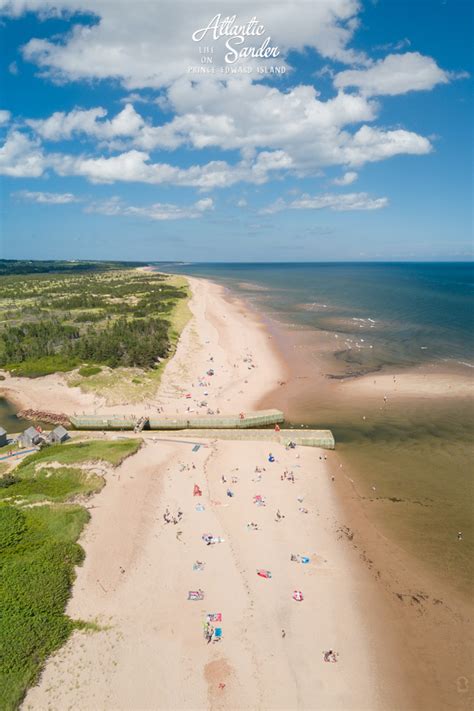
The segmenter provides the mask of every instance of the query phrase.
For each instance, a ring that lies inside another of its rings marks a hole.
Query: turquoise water
[[[206,277],[229,287],[232,292],[247,299],[281,328],[283,348],[292,370],[288,387],[275,390],[263,404],[282,408],[291,422],[331,428],[335,435],[339,456],[345,461],[361,495],[367,513],[398,546],[402,546],[447,585],[465,594],[471,592],[474,581],[474,530],[473,405],[469,397],[394,399],[387,408],[363,395],[347,398],[334,388],[338,380],[372,373],[375,380],[380,371],[397,374],[414,367],[430,373],[433,369],[464,376],[467,384],[472,380],[474,361],[474,271],[473,264],[231,264],[158,265],[160,270]],[[459,529],[465,535],[461,546],[456,544]]]

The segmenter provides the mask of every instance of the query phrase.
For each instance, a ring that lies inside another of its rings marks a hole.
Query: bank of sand
[[[68,387],[66,376],[60,373],[36,379],[16,378],[4,371],[5,380],[0,383],[0,394],[22,409],[41,410],[68,414],[93,413],[107,414],[136,412],[155,413],[162,407],[167,415],[185,412],[205,414],[208,408],[219,408],[223,414],[234,414],[255,406],[263,393],[275,387],[282,372],[282,362],[269,346],[270,337],[256,313],[250,313],[242,301],[225,299],[223,287],[201,279],[189,278],[192,294],[189,304],[193,316],[182,332],[177,353],[166,366],[157,395],[141,403],[131,405],[126,402],[110,406],[102,396],[82,392],[79,387]],[[205,376],[210,367],[217,371],[215,377]],[[185,397],[188,392],[193,396],[190,400]]]
[[[276,462],[268,462],[269,445],[263,442],[200,441],[196,452],[190,434],[171,442],[165,434],[145,433],[143,448],[107,476],[107,487],[90,501],[91,519],[80,539],[87,556],[79,570],[67,612],[74,618],[98,622],[104,629],[93,633],[77,632],[47,663],[38,685],[28,691],[24,709],[338,709],[409,709],[417,707],[408,693],[402,655],[397,656],[395,640],[396,613],[381,600],[376,584],[356,558],[349,558],[342,514],[338,506],[327,466],[334,453],[308,448],[288,449],[271,443]],[[193,319],[183,334],[175,356],[164,374],[160,402],[168,412],[189,407],[183,392],[202,393],[196,379],[205,375],[211,355],[215,374],[207,390],[212,407],[248,409],[285,373],[262,326],[239,305],[222,298],[222,291],[206,283],[193,281]],[[207,644],[202,634],[205,613],[222,613],[223,641]],[[184,515],[179,525],[165,524],[163,515],[167,505],[173,514],[180,508]],[[223,537],[224,541],[207,547],[201,537],[206,532]],[[325,663],[322,652],[333,648],[339,654],[337,663]],[[187,601],[188,591],[203,589],[204,601]],[[291,553],[309,556],[309,565],[290,561]],[[286,469],[294,472],[295,483],[280,478]],[[271,580],[257,576],[258,568],[271,570]],[[253,496],[266,496],[266,506],[255,506]],[[193,571],[193,562],[205,562],[204,571]],[[302,590],[304,601],[291,598],[294,590]],[[194,483],[202,488],[202,497],[193,497]],[[258,523],[258,532],[247,529],[248,522]],[[232,498],[226,496],[227,485],[235,492]],[[47,406],[54,409],[53,392]],[[278,508],[285,518],[276,521]]]

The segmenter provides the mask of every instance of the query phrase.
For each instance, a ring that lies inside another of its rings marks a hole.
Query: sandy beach
[[[347,549],[346,526],[328,466],[334,453],[311,448],[288,449],[263,442],[198,441],[199,449],[189,436],[174,441],[146,432],[142,449],[107,476],[107,486],[89,502],[91,520],[80,539],[87,557],[79,571],[67,612],[73,617],[95,622],[103,628],[97,632],[76,632],[63,649],[48,661],[38,685],[30,690],[24,702],[24,709],[402,709],[415,708],[396,646],[395,615],[381,600],[374,579]],[[249,409],[286,374],[262,325],[238,303],[231,304],[219,287],[193,279],[192,319],[183,333],[176,353],[165,372],[158,400],[165,411],[183,411],[190,403],[183,395],[190,391],[196,408],[203,390],[212,406],[222,410]],[[207,643],[202,630],[208,614],[221,614],[222,640]],[[60,403],[63,412],[79,394],[64,400],[52,389],[48,408]],[[204,378],[211,358],[215,372],[210,386],[199,387],[199,378]],[[201,536],[207,533],[224,540],[207,546]],[[173,517],[183,512],[177,525],[164,521],[167,508]],[[39,402],[41,385],[28,393],[31,402]],[[203,600],[188,600],[189,590],[204,592]],[[334,651],[336,662],[325,661],[323,652]],[[257,574],[257,570],[271,572],[268,579]],[[203,495],[192,495],[196,483]],[[303,600],[294,599],[295,590],[302,593]],[[256,503],[254,497],[262,497],[264,505]],[[268,462],[270,449],[276,461]]]
[[[166,414],[185,413],[206,413],[207,409],[220,409],[222,413],[235,413],[255,407],[263,395],[276,386],[285,373],[282,361],[271,346],[271,338],[257,314],[249,311],[242,301],[225,298],[225,289],[209,281],[189,277],[192,294],[189,304],[193,316],[182,332],[177,350],[165,369],[157,394],[145,402],[131,405],[126,402],[110,406],[103,397],[81,391],[80,387],[68,387],[66,375],[59,373],[35,379],[16,378],[4,371],[5,380],[0,384],[0,394],[21,408],[73,414],[98,412],[108,414],[136,411],[155,412],[162,408]],[[210,377],[205,374],[212,368],[216,376]]]

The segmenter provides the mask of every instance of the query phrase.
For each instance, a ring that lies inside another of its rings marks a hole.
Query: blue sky
[[[69,258],[214,261],[460,260],[472,258],[472,4],[466,0],[296,0],[292,3],[240,0],[186,2],[177,0],[0,0],[1,33],[0,90],[1,257],[6,258]],[[243,48],[253,54],[266,38],[278,55],[267,59],[249,56],[231,64],[224,55]],[[233,16],[233,36],[226,36],[222,21]],[[247,32],[250,19],[262,26],[259,36]],[[204,39],[192,39],[199,29]]]

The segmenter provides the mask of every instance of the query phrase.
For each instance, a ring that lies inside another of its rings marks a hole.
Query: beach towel
[[[257,569],[257,575],[264,578],[268,579],[272,578],[272,574],[270,571],[263,569]]]
[[[222,637],[222,628],[215,628],[214,633],[214,637],[218,640],[220,640]]]
[[[293,599],[296,601],[303,601],[303,595],[301,591],[299,591],[295,590],[292,595]]]
[[[197,591],[188,591],[188,600],[192,600],[194,601],[199,600],[203,600],[204,598],[204,593],[201,589]]]
[[[221,622],[222,620],[222,613],[208,613],[206,617],[207,621],[210,622]]]

